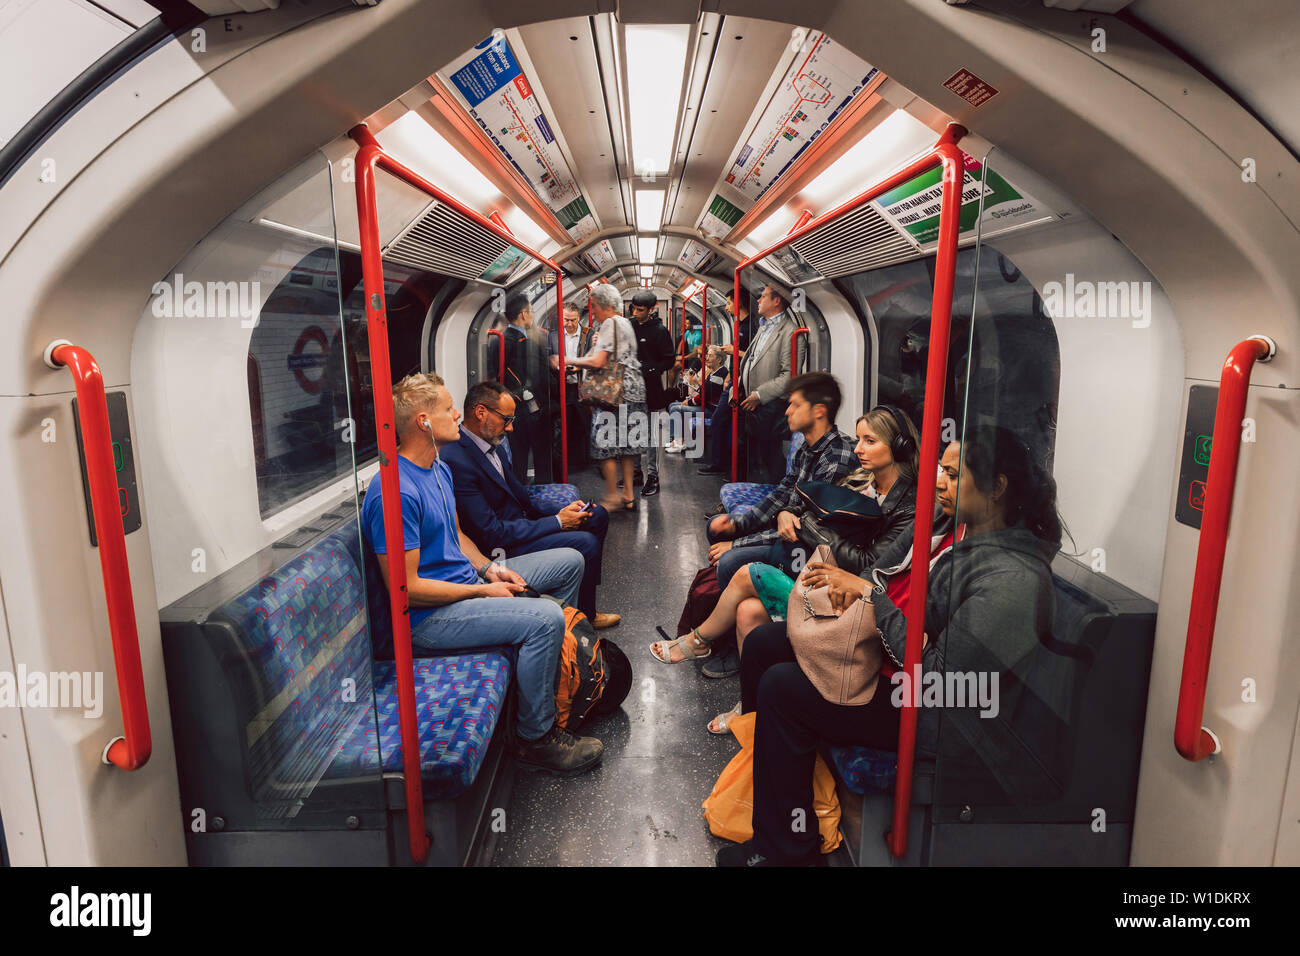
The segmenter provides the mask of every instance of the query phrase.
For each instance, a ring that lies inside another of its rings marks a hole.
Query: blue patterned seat
[[[268,816],[288,815],[322,778],[374,777],[380,771],[402,770],[395,670],[392,662],[374,662],[366,611],[366,584],[359,567],[360,547],[356,531],[349,528],[327,536],[217,609],[210,620],[230,626],[237,643],[243,677],[231,683],[247,746],[250,795]],[[422,769],[427,799],[451,799],[470,788],[481,766],[503,706],[512,671],[509,661],[499,653],[486,652],[417,660],[415,675]],[[381,587],[371,613],[388,614]],[[371,709],[372,672],[376,710]]]
[[[892,792],[897,770],[897,753],[861,746],[831,746],[829,752],[838,775],[849,789],[858,794],[880,793],[884,794]]]
[[[443,658],[417,660],[415,670],[416,703],[420,736],[420,757],[425,799],[453,799],[472,787],[503,708],[512,668],[506,657],[493,651]],[[403,769],[395,668],[392,663],[380,662],[374,666],[377,726],[368,719],[357,724],[338,748],[338,754],[326,776],[364,777]]]
[[[579,500],[579,491],[575,485],[564,483],[557,483],[528,486],[528,494],[534,506],[546,511],[556,511],[575,501]]]
[[[723,485],[720,494],[721,500],[727,512],[732,513],[743,511],[758,504],[775,489],[776,485],[765,483],[743,482],[731,482]],[[787,473],[793,466],[793,460],[798,449],[804,443],[803,434],[796,432],[792,436],[787,454]]]

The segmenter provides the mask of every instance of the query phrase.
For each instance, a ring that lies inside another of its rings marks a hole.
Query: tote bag
[[[752,824],[754,792],[753,781],[755,712],[731,718],[729,726],[742,748],[721,773],[710,795],[702,804],[711,831],[714,835],[736,842],[744,842],[754,837]],[[839,830],[841,811],[833,775],[819,754],[815,764],[813,784],[814,798],[813,803],[823,854],[832,853],[840,844],[842,839]]]
[[[614,349],[612,358],[602,369],[587,369],[579,386],[579,399],[582,404],[606,410],[617,410],[623,402],[624,380],[624,364],[615,360],[619,354],[618,343],[618,318],[614,316]]]

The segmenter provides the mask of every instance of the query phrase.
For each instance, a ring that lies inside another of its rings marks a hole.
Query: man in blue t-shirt
[[[486,558],[458,526],[450,468],[439,458],[439,448],[459,440],[459,415],[441,378],[430,373],[408,376],[394,386],[394,405],[398,436],[402,524],[413,649],[443,653],[490,646],[513,645],[517,651],[519,702],[516,752],[522,767],[566,775],[584,771],[599,762],[604,746],[595,738],[574,736],[555,723],[555,680],[565,626],[563,610],[552,601],[517,596],[529,587],[573,605],[582,580],[585,560],[577,550],[561,548],[511,558],[509,568]],[[377,474],[368,486],[360,515],[366,540],[378,556],[386,555],[381,480]],[[385,586],[388,582],[387,558],[379,558]]]

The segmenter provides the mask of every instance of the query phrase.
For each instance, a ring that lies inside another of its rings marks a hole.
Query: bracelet
[[[492,561],[488,561],[478,572],[479,575],[485,579],[490,569],[495,566],[496,562]]]

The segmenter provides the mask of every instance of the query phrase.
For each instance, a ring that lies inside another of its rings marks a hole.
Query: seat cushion
[[[728,513],[735,513],[755,506],[774,490],[776,486],[771,484],[748,482],[734,482],[723,485],[720,494],[721,501]]]
[[[482,763],[505,701],[511,674],[511,663],[500,653],[490,651],[415,661],[416,702],[420,741],[421,770],[426,799],[453,799],[471,788]],[[395,666],[390,662],[375,662],[374,671],[377,726],[365,718],[344,741],[327,774],[328,778],[373,776],[380,772],[400,772],[403,766]]]
[[[897,753],[861,746],[833,746],[828,749],[838,774],[848,788],[861,796],[873,793],[890,793],[893,789],[897,768]]]
[[[556,511],[575,501],[579,500],[579,491],[575,485],[565,483],[530,485],[527,490],[533,505],[544,511]]]

